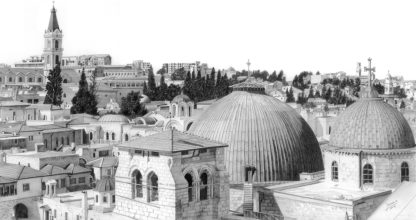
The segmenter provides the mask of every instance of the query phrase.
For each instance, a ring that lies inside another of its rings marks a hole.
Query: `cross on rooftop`
[[[247,64],[248,68],[247,70],[248,72],[248,77],[250,77],[250,69],[249,69],[251,64],[249,60],[248,60],[246,64]]]
[[[372,67],[371,64],[372,59],[370,58],[368,58],[369,63],[369,67],[364,67],[364,71],[367,72],[369,72],[368,86],[371,87],[372,83],[371,81],[372,75],[373,75],[375,71],[375,67]]]

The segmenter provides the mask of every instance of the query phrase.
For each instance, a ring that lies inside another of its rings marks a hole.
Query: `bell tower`
[[[62,31],[59,26],[56,14],[56,10],[54,6],[53,6],[51,11],[49,23],[47,30],[45,30],[44,39],[44,48],[43,52],[44,66],[44,75],[47,76],[50,70],[54,68],[59,62],[60,65],[62,58],[63,50],[62,46],[62,42],[63,36]]]

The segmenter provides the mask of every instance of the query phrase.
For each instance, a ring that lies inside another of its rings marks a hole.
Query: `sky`
[[[59,23],[64,35],[63,44],[65,56],[100,53],[108,53],[113,57],[113,64],[126,64],[136,60],[151,62],[155,70],[159,69],[164,62],[189,62],[200,61],[218,69],[233,67],[239,70],[247,68],[246,63],[250,58],[251,68],[270,71],[283,69],[290,81],[295,74],[305,71],[326,73],[344,71],[350,74],[356,74],[357,61],[368,66],[367,58],[371,57],[376,68],[376,78],[384,78],[389,70],[392,75],[402,75],[407,79],[416,79],[413,66],[416,50],[416,24],[415,1],[353,0],[346,1],[322,0],[293,0],[289,1],[265,0],[147,0],[54,0]],[[52,2],[47,0],[2,0],[0,12],[0,63],[12,64],[32,55],[41,55],[43,47],[43,35],[48,24]]]

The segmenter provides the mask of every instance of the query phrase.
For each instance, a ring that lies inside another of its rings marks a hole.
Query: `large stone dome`
[[[343,112],[338,117],[335,122],[335,125],[330,136],[330,147],[361,149],[401,149],[414,147],[415,143],[412,131],[408,123],[402,114],[396,109],[376,96],[372,96],[371,98],[362,98],[350,106]]]
[[[257,181],[297,180],[300,172],[314,172],[323,170],[322,156],[318,142],[311,128],[295,110],[286,104],[270,96],[264,95],[264,87],[262,88],[263,94],[261,94],[261,87],[242,85],[233,87],[235,91],[212,104],[192,125],[189,132],[196,135],[229,144],[225,152],[225,162],[230,175],[230,183],[242,183],[244,179],[244,165],[254,165],[257,170]]]

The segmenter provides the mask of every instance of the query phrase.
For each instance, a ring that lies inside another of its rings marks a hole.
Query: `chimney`
[[[245,179],[243,191],[244,195],[243,198],[243,211],[245,217],[248,213],[246,215],[246,212],[252,212],[253,210],[253,181],[256,170],[257,169],[253,166],[248,165],[244,167],[244,175]]]
[[[83,218],[81,219],[85,220],[88,220],[88,209],[89,211],[88,196],[87,191],[82,191],[83,196],[82,199],[82,204],[83,214]]]

